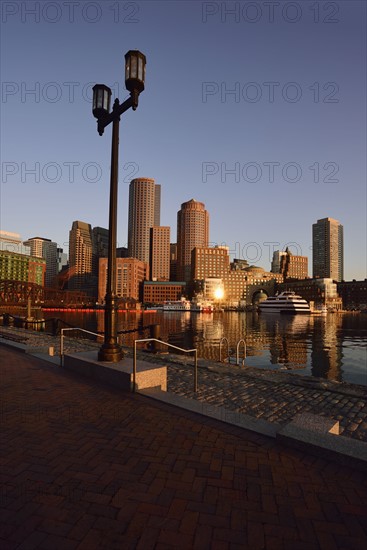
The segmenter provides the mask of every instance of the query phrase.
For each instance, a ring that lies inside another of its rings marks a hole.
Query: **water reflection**
[[[132,346],[135,339],[150,337],[149,325],[159,324],[162,339],[170,343],[186,348],[196,347],[200,357],[216,360],[219,358],[219,342],[224,336],[228,339],[230,348],[235,352],[237,342],[241,339],[246,340],[247,352],[246,365],[257,367],[296,370],[302,374],[307,374],[332,380],[347,381],[367,385],[366,362],[366,339],[365,316],[361,314],[330,314],[326,316],[290,316],[275,314],[258,314],[254,312],[243,313],[231,312],[204,314],[184,312],[158,312],[154,313],[119,313],[119,330],[138,330],[123,335],[124,345]],[[84,313],[71,313],[58,314],[72,325],[103,332],[104,328],[104,312]]]
[[[312,375],[333,380],[342,381],[342,364],[343,355],[342,351],[343,339],[338,340],[338,330],[342,323],[342,316],[338,315],[329,315],[328,317],[318,318],[314,320],[314,329],[312,333],[311,371]]]
[[[307,335],[309,332],[310,321],[309,316],[288,316],[271,314],[269,315],[261,315],[265,322],[264,330],[273,337],[270,340],[270,346],[271,362],[274,366],[278,364],[285,369],[299,369],[306,368],[307,364]]]

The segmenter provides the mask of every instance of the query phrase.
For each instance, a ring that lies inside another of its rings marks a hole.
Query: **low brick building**
[[[357,309],[367,310],[367,278],[362,281],[355,281],[357,280],[337,282],[337,287],[338,293],[342,300],[344,309],[348,309],[352,310]]]
[[[166,301],[178,301],[185,292],[186,288],[186,282],[152,281],[144,281],[143,286],[143,302],[146,304],[162,304]]]

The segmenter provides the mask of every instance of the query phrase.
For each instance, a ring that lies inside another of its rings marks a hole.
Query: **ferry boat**
[[[190,301],[185,299],[185,298],[180,299],[182,300],[176,301],[165,301],[163,304],[163,311],[190,311],[191,309],[191,305]]]
[[[291,291],[284,291],[259,303],[258,308],[260,312],[266,312],[290,314],[301,314],[299,313],[308,314],[312,312],[308,303],[305,299]]]

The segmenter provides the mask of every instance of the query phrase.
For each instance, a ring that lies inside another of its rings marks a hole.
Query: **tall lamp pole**
[[[105,301],[105,325],[104,342],[98,353],[98,361],[117,362],[123,358],[123,351],[117,340],[117,311],[116,288],[116,252],[117,218],[118,170],[119,135],[119,124],[121,115],[130,108],[137,110],[139,95],[144,89],[145,82],[146,56],[137,50],[131,50],[125,54],[125,85],[130,94],[129,98],[120,104],[118,98],[115,99],[111,113],[110,110],[111,88],[102,84],[96,84],[93,88],[93,114],[97,119],[97,127],[99,135],[103,135],[105,127],[113,122],[112,135],[110,189],[109,218],[109,237],[107,279],[107,287]]]

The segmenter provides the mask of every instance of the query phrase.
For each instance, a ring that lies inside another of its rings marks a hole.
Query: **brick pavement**
[[[365,549],[367,542],[367,492],[365,475],[300,451],[286,448],[276,441],[136,395],[118,392],[59,369],[41,360],[0,346],[2,406],[0,530],[0,549],[140,549],[269,549]]]

